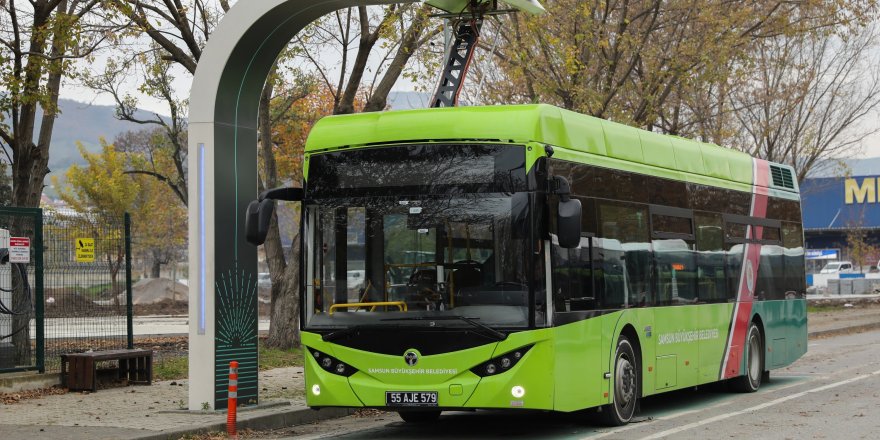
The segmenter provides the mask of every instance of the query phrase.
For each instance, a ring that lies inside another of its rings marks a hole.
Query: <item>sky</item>
[[[72,84],[65,84],[60,97],[98,105],[114,105],[113,99],[105,95],[97,95],[91,90]],[[880,131],[866,138],[862,143],[860,153],[853,158],[861,158],[880,157]],[[139,98],[139,106],[141,109],[165,115],[168,114],[167,107],[161,101],[153,100],[146,98]],[[187,93],[191,85],[191,81],[187,76],[179,75],[174,87],[180,92]],[[415,90],[415,85],[411,83],[405,83],[395,88],[395,91],[411,91]],[[865,122],[867,124],[873,124],[880,125],[880,120],[876,115]]]
[[[113,99],[108,95],[96,94],[93,90],[86,88],[68,80],[63,85],[60,97],[98,105],[115,105]],[[852,158],[863,158],[880,157],[880,112],[875,112],[864,119],[861,125],[867,127],[876,128],[877,132],[863,140],[856,153]],[[137,91],[137,79],[134,75],[123,89],[128,90],[138,98],[138,108],[163,115],[169,114],[167,107],[162,101],[156,100],[141,96]],[[172,73],[175,78],[174,87],[180,97],[188,96],[192,81],[189,73],[179,66],[175,66]],[[338,66],[341,62],[341,55],[333,45],[316,56],[324,66]],[[406,92],[417,90],[417,85],[407,78],[401,77],[393,91]],[[91,64],[92,68],[100,70],[106,61],[102,53]],[[328,73],[332,77],[338,77],[338,71],[333,73],[332,68]],[[378,69],[378,65],[372,65],[371,69]],[[371,60],[375,64],[375,60]]]

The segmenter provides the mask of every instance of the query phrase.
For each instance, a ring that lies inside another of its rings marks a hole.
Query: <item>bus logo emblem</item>
[[[414,351],[407,351],[404,355],[404,360],[410,367],[415,366],[418,362],[419,358],[418,354]]]

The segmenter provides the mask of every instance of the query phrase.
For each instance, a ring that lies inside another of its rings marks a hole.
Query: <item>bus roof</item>
[[[675,136],[664,135],[577,113],[546,104],[484,106],[424,109],[353,114],[326,117],[320,120],[311,131],[305,147],[306,154],[346,147],[350,148],[391,143],[449,141],[490,141],[512,143],[537,142],[575,151],[685,173],[699,175],[747,185],[753,185],[753,164],[751,156],[738,151]],[[797,192],[797,185],[795,181],[791,187],[780,189]],[[790,167],[774,164],[792,174]]]

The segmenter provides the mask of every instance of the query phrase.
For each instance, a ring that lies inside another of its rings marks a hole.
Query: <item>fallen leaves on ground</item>
[[[7,405],[18,403],[25,400],[38,399],[50,395],[59,395],[68,393],[66,389],[58,387],[52,387],[50,388],[43,388],[39,389],[22,391],[13,393],[8,393],[0,394],[0,400]]]

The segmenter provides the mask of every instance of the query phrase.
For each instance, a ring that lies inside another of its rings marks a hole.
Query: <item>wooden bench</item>
[[[138,349],[122,349],[68,354],[61,355],[61,375],[62,385],[71,390],[89,390],[93,392],[97,390],[97,363],[104,361],[118,361],[117,379],[127,379],[129,383],[151,385],[152,379],[152,350]]]

